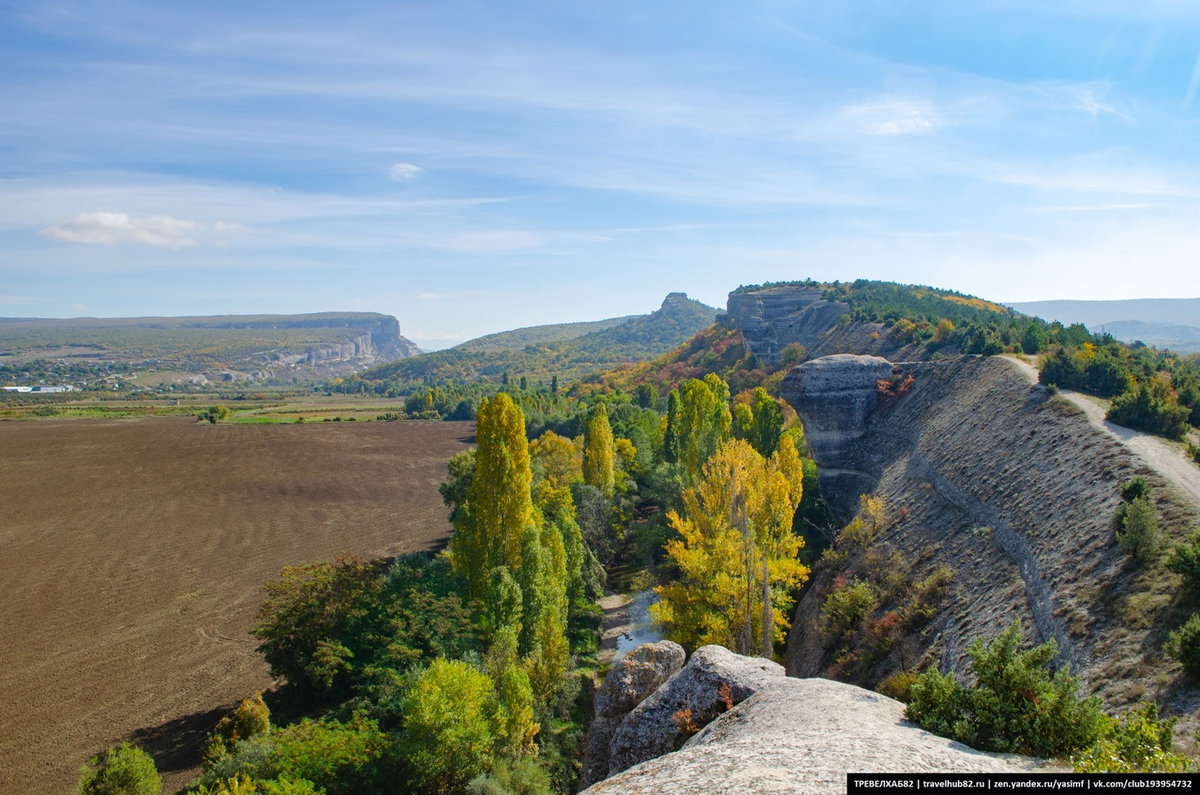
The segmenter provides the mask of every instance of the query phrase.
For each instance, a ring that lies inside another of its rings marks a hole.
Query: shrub
[[[785,346],[780,353],[780,363],[781,367],[789,368],[806,360],[808,355],[806,347],[796,341]]]
[[[900,671],[884,679],[877,688],[877,692],[890,698],[906,703],[911,700],[912,688],[920,675],[915,671]]]
[[[1157,510],[1147,497],[1137,497],[1132,502],[1119,506],[1114,516],[1117,540],[1124,552],[1137,563],[1144,563],[1149,560],[1157,553],[1159,546],[1159,534]]]
[[[1091,746],[1101,733],[1103,717],[1097,697],[1078,699],[1078,680],[1064,668],[1051,675],[1047,668],[1058,648],[1054,640],[1025,651],[1018,650],[1022,628],[1017,620],[986,647],[977,639],[967,651],[978,683],[971,687],[960,686],[953,674],[942,675],[935,670],[924,673],[912,685],[906,716],[929,731],[987,751],[1024,753],[1044,757],[1059,757]]]
[[[1147,703],[1124,713],[1117,720],[1109,719],[1098,742],[1082,754],[1071,758],[1075,772],[1088,773],[1132,773],[1136,772],[1177,773],[1186,772],[1189,768],[1189,759],[1173,752],[1173,742],[1175,718],[1158,720],[1157,704]]]
[[[1168,641],[1164,648],[1167,654],[1182,664],[1186,672],[1194,676],[1200,676],[1200,615],[1193,614],[1183,625],[1171,632]]]
[[[201,421],[205,421],[215,425],[218,421],[226,419],[229,415],[230,411],[227,407],[218,404],[210,407],[196,416]]]
[[[1166,562],[1167,568],[1183,577],[1185,587],[1194,595],[1200,595],[1200,533],[1192,536],[1188,542],[1176,544]]]
[[[468,783],[466,789],[467,795],[550,795],[554,791],[551,785],[549,774],[529,758],[510,762],[503,760],[498,760],[490,772],[477,776]]]
[[[1176,395],[1162,379],[1156,377],[1145,380],[1115,398],[1106,416],[1108,420],[1127,427],[1134,428],[1176,439],[1183,439],[1188,428],[1189,408],[1179,405]]]
[[[822,634],[833,641],[843,641],[849,636],[858,631],[875,606],[876,594],[870,582],[863,580],[857,580],[848,584],[843,576],[835,579],[834,587],[821,607],[822,619],[820,627]]]
[[[405,710],[404,751],[414,781],[419,787],[432,792],[449,792],[461,789],[472,779],[491,768],[496,737],[497,704],[493,694],[493,681],[488,675],[463,662],[440,659],[433,662],[412,687]]]
[[[222,718],[211,733],[202,755],[206,759],[216,759],[222,756],[237,742],[270,731],[269,710],[260,693],[256,693],[254,697],[243,700],[231,714]]]
[[[141,749],[124,743],[118,748],[109,750],[101,763],[95,756],[81,769],[78,790],[81,795],[158,795],[162,785],[161,778],[151,757]]]
[[[1119,486],[1119,493],[1122,499],[1126,503],[1131,503],[1135,500],[1141,498],[1148,498],[1150,494],[1150,488],[1143,476],[1137,476]]]
[[[346,723],[325,719],[314,721],[306,719],[296,724],[238,742],[226,755],[210,763],[198,783],[212,788],[240,777],[248,777],[256,785],[255,795],[266,792],[272,795],[300,795],[310,783],[330,795],[346,795],[379,791],[378,785],[387,775],[388,736],[372,721],[356,719]]]

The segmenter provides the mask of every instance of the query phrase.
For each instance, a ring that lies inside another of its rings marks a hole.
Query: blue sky
[[[647,312],[675,289],[717,306],[739,284],[768,280],[877,278],[942,286],[1002,301],[1195,296],[1200,293],[1200,8],[1195,2],[852,0],[837,3],[569,2],[227,3],[6,2],[0,6],[0,316],[119,316],[364,310],[395,314],[407,336],[430,347],[506,328]]]

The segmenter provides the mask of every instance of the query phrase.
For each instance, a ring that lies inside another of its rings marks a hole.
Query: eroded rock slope
[[[842,520],[855,514],[859,493],[877,492],[887,499],[891,521],[877,542],[898,549],[907,560],[949,565],[955,583],[925,635],[925,645],[894,664],[909,668],[931,649],[944,669],[967,670],[965,649],[974,638],[995,636],[1015,618],[1020,618],[1032,640],[1057,639],[1060,659],[1099,689],[1128,687],[1132,680],[1110,681],[1104,673],[1115,661],[1139,659],[1159,642],[1148,627],[1131,627],[1116,618],[1134,575],[1116,543],[1109,521],[1118,502],[1117,485],[1137,473],[1137,465],[1117,441],[1095,429],[1075,406],[1029,383],[1011,363],[999,358],[964,357],[945,361],[889,365],[877,357],[844,356],[810,361],[791,371],[781,391],[803,419],[812,451],[820,469],[822,494]],[[825,642],[817,628],[821,604],[835,571],[819,572],[798,606],[789,641],[788,672],[797,677],[825,673]],[[887,379],[902,396],[885,395],[878,380]],[[911,376],[906,389],[896,388]]]

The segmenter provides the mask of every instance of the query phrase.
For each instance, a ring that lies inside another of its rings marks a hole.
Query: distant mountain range
[[[1051,321],[1057,320],[1065,325],[1081,322],[1094,332],[1105,332],[1122,341],[1129,342],[1139,341],[1158,348],[1167,348],[1184,353],[1200,352],[1200,298],[1182,298],[1178,299],[1135,299],[1108,301],[1088,301],[1064,300],[1012,303],[1007,305],[1019,312]]]
[[[428,380],[438,383],[453,381],[460,383],[485,378],[498,378],[505,374],[548,380],[556,375],[563,384],[592,372],[621,364],[651,359],[667,353],[714,322],[719,310],[688,298],[685,293],[670,293],[659,309],[647,315],[616,318],[592,322],[529,327],[477,338],[450,349],[428,353],[411,359],[396,361],[362,372],[359,377],[366,382],[393,382],[399,385]]]

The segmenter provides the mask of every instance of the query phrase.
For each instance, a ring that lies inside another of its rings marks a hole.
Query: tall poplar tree
[[[585,483],[598,488],[607,496],[611,496],[614,488],[614,471],[613,467],[614,447],[613,435],[605,405],[601,402],[592,412],[585,426],[582,470]]]
[[[476,431],[477,449],[474,456],[475,469],[465,508],[457,512],[455,531],[450,547],[450,559],[455,572],[462,578],[469,598],[487,600],[492,569],[503,566],[515,573],[521,569],[523,532],[536,524],[530,489],[532,479],[523,414],[506,393],[501,392],[491,401],[485,400],[477,413]]]

